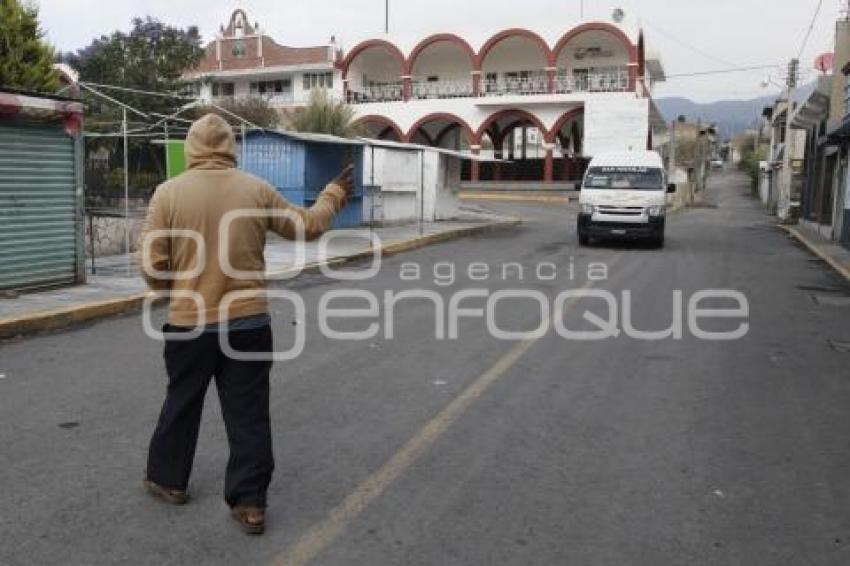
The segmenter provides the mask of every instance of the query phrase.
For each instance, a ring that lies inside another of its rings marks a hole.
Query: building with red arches
[[[208,52],[195,77],[202,78],[201,94],[209,97],[267,93],[272,84],[272,101],[283,107],[305,104],[312,88],[323,88],[352,105],[357,121],[367,136],[464,150],[497,158],[493,163],[473,164],[467,174],[471,180],[557,181],[578,179],[585,161],[596,152],[651,148],[654,128],[662,125],[651,97],[653,84],[666,78],[659,58],[648,56],[642,30],[624,23],[598,21],[584,22],[568,28],[551,38],[521,27],[504,30],[478,42],[454,33],[432,34],[408,46],[385,37],[362,40],[344,51],[332,43],[322,48],[284,48],[248,24],[246,14],[238,9]],[[239,39],[257,47],[240,57],[233,43]],[[274,64],[255,57],[263,53],[276,53]]]

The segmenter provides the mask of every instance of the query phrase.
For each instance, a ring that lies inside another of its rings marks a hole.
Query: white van
[[[580,196],[580,211],[578,217],[578,237],[581,245],[588,245],[593,238],[624,238],[649,240],[658,247],[663,247],[666,215],[666,194],[675,192],[675,185],[667,185],[667,177],[660,154],[653,151],[598,153],[590,162],[582,184]]]

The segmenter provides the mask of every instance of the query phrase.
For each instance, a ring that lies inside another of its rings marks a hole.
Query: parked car
[[[725,164],[723,160],[721,159],[715,159],[711,161],[711,165],[712,169],[723,169]]]
[[[660,154],[653,151],[598,153],[590,163],[582,184],[578,222],[578,237],[581,245],[589,245],[594,238],[623,238],[648,240],[658,247],[664,246],[666,215],[666,194],[675,192],[675,185],[667,185],[667,177]]]

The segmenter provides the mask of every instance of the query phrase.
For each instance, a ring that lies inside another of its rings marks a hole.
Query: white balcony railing
[[[411,99],[436,99],[467,98],[473,96],[473,85],[471,80],[465,81],[440,81],[436,82],[418,81],[415,79],[411,86]]]
[[[288,93],[264,94],[255,93],[224,96],[213,96],[212,101],[217,104],[225,103],[225,104],[234,102],[235,100],[262,99],[272,106],[284,106],[293,104],[295,102],[294,93]]]
[[[387,83],[362,87],[349,91],[348,100],[350,104],[359,104],[377,102],[382,102],[401,101],[404,97],[404,86],[403,82],[397,82],[395,83]]]
[[[613,67],[602,72],[590,73],[557,71],[551,91],[549,76],[545,71],[539,71],[518,73],[519,76],[503,76],[482,80],[479,97],[492,97],[516,95],[566,94],[590,92],[627,92],[631,89],[629,69],[625,67]],[[430,82],[414,79],[410,86],[409,100],[432,99],[470,98],[474,96],[473,81],[440,81]],[[404,86],[403,82],[356,88],[349,90],[348,103],[358,104],[399,101],[404,100]]]
[[[630,84],[628,68],[617,68],[606,72],[590,74],[580,73],[574,73],[570,75],[560,74],[556,76],[554,90],[558,94],[565,94],[577,92],[624,92],[629,90]]]
[[[545,94],[549,92],[549,80],[546,71],[537,72],[521,73],[518,77],[508,76],[502,76],[496,79],[487,79],[483,81],[482,96],[488,96],[522,95]]]

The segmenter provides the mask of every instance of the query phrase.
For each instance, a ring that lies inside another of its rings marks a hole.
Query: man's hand
[[[331,183],[338,186],[344,190],[347,196],[351,196],[354,189],[354,179],[353,177],[354,169],[353,165],[348,165],[339,175],[336,179],[334,179]]]

